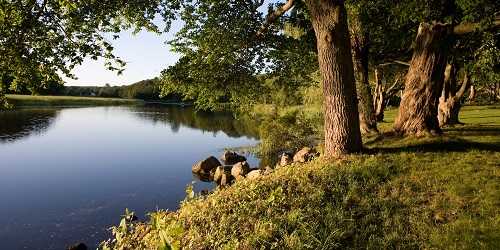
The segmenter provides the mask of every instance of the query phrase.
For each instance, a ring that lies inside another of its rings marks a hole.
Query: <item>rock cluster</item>
[[[277,165],[277,167],[283,167],[289,165],[293,163],[304,163],[309,161],[318,156],[319,156],[319,153],[315,150],[309,147],[305,147],[303,148],[292,155],[291,153],[285,153],[281,154],[280,159]]]
[[[202,180],[215,182],[220,186],[226,186],[231,184],[236,181],[239,181],[244,179],[253,180],[260,178],[262,176],[267,175],[273,172],[273,168],[268,166],[262,169],[256,168],[251,168],[245,157],[234,152],[230,151],[225,151],[220,158],[224,164],[222,164],[216,157],[212,156],[198,162],[192,166],[192,172],[198,176]],[[308,147],[305,147],[293,154],[289,153],[284,153],[281,155],[276,167],[284,167],[292,164],[293,163],[304,163],[309,161],[318,156],[318,154],[315,150]]]
[[[220,158],[224,164],[221,164],[218,159],[213,156],[211,156],[203,160],[198,162],[192,166],[192,172],[202,180],[215,182],[220,186],[225,186],[229,185],[235,181],[238,181],[246,178],[251,179],[255,179],[261,176],[272,172],[272,168],[260,169],[252,169],[246,160],[246,157],[243,156],[231,151],[225,151]]]

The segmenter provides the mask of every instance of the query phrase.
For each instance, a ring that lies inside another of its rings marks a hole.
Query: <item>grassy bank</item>
[[[94,106],[117,105],[138,105],[143,104],[143,101],[136,99],[105,98],[91,97],[58,96],[41,96],[19,95],[6,95],[8,102],[16,107],[37,106]]]
[[[496,107],[465,107],[461,115],[462,120],[466,125],[447,128],[444,136],[421,138],[403,138],[390,135],[389,128],[396,111],[388,111],[386,121],[380,125],[383,135],[364,139],[369,152],[362,155],[353,155],[341,161],[327,161],[320,158],[305,164],[298,164],[278,169],[271,174],[254,181],[243,180],[226,189],[218,189],[208,196],[188,197],[177,212],[160,211],[150,214],[150,220],[144,223],[123,223],[115,229],[116,240],[109,247],[132,249],[154,249],[166,245],[194,249],[355,249],[363,248],[378,249],[396,248],[407,249],[500,249],[500,109]]]

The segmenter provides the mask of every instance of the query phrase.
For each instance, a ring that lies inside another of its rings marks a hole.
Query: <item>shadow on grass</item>
[[[445,136],[447,133],[454,134],[459,134],[465,136],[499,136],[500,138],[500,128],[499,126],[495,126],[473,127],[466,127],[459,125],[460,126],[449,127],[445,129]]]
[[[463,118],[466,119],[477,119],[494,118],[500,118],[500,115],[469,115]]]
[[[444,135],[435,137],[415,138],[398,136],[391,132],[381,135],[368,141],[365,145],[371,148],[366,148],[366,152],[371,154],[382,153],[416,152],[464,152],[472,150],[482,150],[494,152],[500,152],[500,141],[488,142],[480,142],[472,141],[450,135]],[[462,136],[487,136],[496,135],[500,136],[500,129],[496,128],[492,129],[473,128],[475,129],[459,130],[455,132],[463,132]]]
[[[443,141],[422,143],[417,145],[411,145],[399,147],[377,147],[366,150],[370,153],[388,153],[411,152],[465,152],[471,150],[483,150],[495,152],[500,152],[500,144],[496,143],[484,143],[472,142],[465,140],[450,140],[448,141]]]

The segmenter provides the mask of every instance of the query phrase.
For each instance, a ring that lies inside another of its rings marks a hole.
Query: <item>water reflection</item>
[[[181,126],[200,130],[204,132],[210,132],[215,133],[222,132],[232,138],[237,138],[244,136],[257,140],[259,136],[258,127],[253,121],[247,118],[235,119],[231,113],[227,112],[208,112],[196,111],[191,107],[161,106],[157,106],[151,105],[146,108],[141,106],[123,107],[142,120],[151,122],[154,124],[160,123],[170,126],[172,132],[177,133]],[[22,109],[0,112],[0,142],[11,142],[32,135],[38,135],[48,130],[59,114],[61,109],[49,108],[43,109],[38,108],[34,109]],[[102,107],[109,112],[109,109],[117,109],[113,107]]]
[[[22,138],[41,134],[45,131],[47,131],[58,115],[59,109],[37,109],[33,110],[23,109],[19,110],[12,111],[0,111],[0,142],[12,142]]]
[[[258,128],[254,121],[247,118],[235,119],[231,113],[225,112],[208,112],[196,111],[191,107],[159,106],[148,106],[148,112],[143,112],[141,107],[130,107],[130,110],[136,115],[142,119],[149,120],[154,123],[164,123],[169,124],[173,132],[177,132],[181,126],[198,129],[205,132],[213,132],[211,133],[223,132],[230,137],[235,138],[246,136],[257,140],[259,135]]]

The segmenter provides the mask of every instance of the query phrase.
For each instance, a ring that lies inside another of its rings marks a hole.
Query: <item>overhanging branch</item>
[[[262,36],[267,30],[271,24],[275,22],[276,20],[277,19],[293,7],[295,3],[295,0],[288,0],[284,5],[276,9],[274,12],[270,12],[267,16],[266,20],[261,26],[257,34],[258,37]]]
[[[453,30],[453,34],[458,35],[462,35],[476,31],[480,30],[484,27],[479,23],[462,23],[452,28],[454,29]],[[489,26],[484,29],[492,29],[500,27],[500,17],[497,16],[490,26]]]

